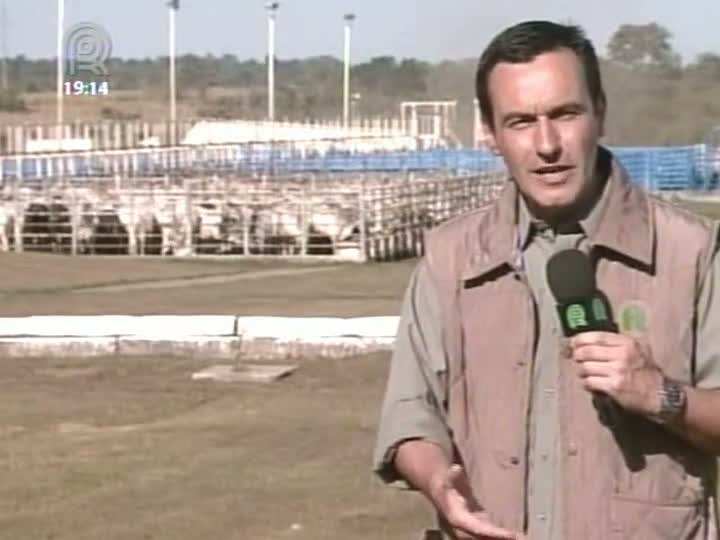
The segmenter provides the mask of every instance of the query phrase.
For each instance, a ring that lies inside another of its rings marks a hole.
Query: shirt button
[[[547,462],[549,458],[549,455],[547,453],[543,453],[542,455],[541,453],[541,459],[543,462]]]
[[[580,452],[579,451],[576,445],[572,443],[570,443],[568,447],[568,452],[567,452],[569,456],[576,456]]]
[[[537,517],[538,520],[542,521],[546,521],[547,517],[546,514],[539,514]]]
[[[513,465],[517,465],[520,463],[520,459],[517,457],[514,456],[510,458],[510,463]]]

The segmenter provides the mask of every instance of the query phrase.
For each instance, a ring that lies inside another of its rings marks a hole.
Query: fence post
[[[192,198],[188,182],[186,179],[185,184],[185,188],[186,224],[187,236],[185,240],[185,247],[189,252],[191,254],[195,254],[194,230],[194,226],[192,212]]]
[[[360,182],[359,199],[359,215],[360,213],[359,225],[360,259],[363,263],[368,262],[367,228],[367,217],[365,201],[366,194],[365,185],[366,177],[363,175]]]
[[[24,217],[23,212],[23,204],[19,197],[18,186],[19,179],[15,179],[13,182],[13,199],[15,208],[14,231],[14,251],[18,253],[22,252],[23,250],[22,229]]]
[[[79,223],[78,214],[79,216],[78,207],[78,201],[76,191],[73,189],[70,194],[71,198],[70,207],[71,239],[71,255],[76,256],[78,253],[78,233]]]
[[[308,246],[308,239],[309,231],[307,202],[308,200],[307,188],[304,183],[301,188],[301,199],[300,203],[301,207],[300,211],[301,219],[301,257],[304,258],[307,256]],[[310,195],[312,197],[314,192],[311,188]]]

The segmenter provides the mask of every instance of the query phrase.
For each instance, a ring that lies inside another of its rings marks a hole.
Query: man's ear
[[[482,123],[484,134],[485,142],[491,151],[496,155],[500,155],[495,134],[491,126],[484,120]]]
[[[606,101],[604,95],[595,106],[596,110],[595,114],[597,118],[599,127],[598,136],[599,138],[603,138],[605,135],[606,109]]]

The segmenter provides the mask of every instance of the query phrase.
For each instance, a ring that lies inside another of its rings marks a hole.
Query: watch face
[[[685,407],[686,395],[684,389],[680,384],[673,381],[665,380],[664,379],[661,394],[662,394],[661,407],[661,415],[666,418],[674,418],[683,412]]]
[[[671,384],[669,388],[668,393],[668,398],[670,402],[673,406],[678,406],[682,404],[682,395],[680,389],[675,384]]]

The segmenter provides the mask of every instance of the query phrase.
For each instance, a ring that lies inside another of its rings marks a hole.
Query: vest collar
[[[626,172],[608,150],[600,146],[597,159],[611,159],[610,175],[606,189],[607,200],[598,223],[592,232],[589,241],[591,247],[600,246],[650,267],[653,259],[654,225],[647,194],[632,183]],[[470,242],[467,261],[461,277],[465,280],[482,277],[505,266],[511,269],[519,269],[522,252],[517,232],[519,195],[514,181],[508,181],[498,199],[493,203],[480,221],[478,229]]]

